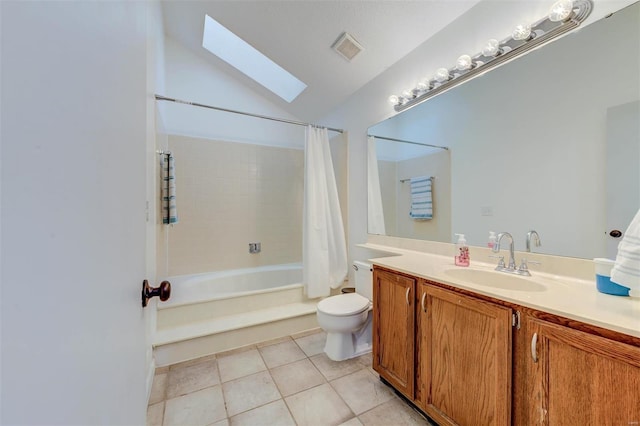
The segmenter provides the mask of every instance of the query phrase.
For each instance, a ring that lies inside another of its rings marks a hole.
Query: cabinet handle
[[[427,313],[426,312],[426,308],[425,304],[426,298],[426,292],[423,292],[423,294],[421,300],[421,305],[423,312]]]
[[[537,363],[538,359],[537,358],[537,337],[538,339],[537,333],[534,333],[532,337],[531,346],[531,353],[534,363]]]
[[[409,287],[408,286],[406,293],[406,299],[407,305],[411,306],[410,305],[410,303],[409,296],[411,288]]]

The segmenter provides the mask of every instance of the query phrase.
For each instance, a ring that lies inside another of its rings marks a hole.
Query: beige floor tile
[[[329,384],[324,384],[288,397],[285,400],[298,426],[302,426],[311,425],[315,426],[320,425],[328,426],[333,425],[338,425],[354,417],[353,413]]]
[[[306,355],[310,357],[318,354],[323,353],[326,340],[326,333],[323,331],[311,334],[294,340],[298,345],[305,353]]]
[[[204,362],[208,362],[216,359],[216,355],[214,353],[213,355],[209,355],[182,362],[175,364],[173,364],[167,368],[171,369],[170,370],[174,369],[178,369],[198,364]]]
[[[149,400],[149,405],[152,405],[158,402],[165,400],[166,396],[167,380],[168,373],[163,373],[161,374],[156,374],[154,377]]]
[[[192,426],[201,425],[209,425],[224,419],[227,417],[221,386],[219,385],[208,388],[175,398],[166,401],[164,420],[163,426],[181,426],[188,425]]]
[[[378,378],[365,369],[353,373],[330,382],[332,386],[356,415],[358,415],[394,398],[394,395],[390,388],[380,382]]]
[[[341,424],[340,426],[363,426],[362,422],[356,417],[354,417],[354,418],[348,421]]]
[[[331,381],[338,378],[352,373],[365,368],[356,358],[337,362],[330,359],[323,353],[310,357],[311,360],[318,369],[325,377],[329,381]]]
[[[295,426],[296,425],[287,407],[282,399],[276,401],[240,414],[230,418],[230,426]]]
[[[305,354],[293,340],[289,340],[287,341],[260,348],[259,350],[265,363],[269,369],[307,358]]]
[[[224,356],[218,357],[218,365],[221,379],[223,383],[229,381],[256,373],[267,369],[265,364],[257,349],[254,348],[249,350]]]
[[[219,384],[220,380],[218,372],[217,363],[216,359],[212,359],[207,361],[194,364],[188,364],[179,368],[171,368],[168,374],[166,393],[166,399],[170,399],[179,396],[184,395]]]
[[[222,384],[227,410],[230,417],[243,412],[282,398],[269,372],[264,371],[255,374],[224,383]]]
[[[163,422],[163,418],[165,405],[164,401],[148,406],[147,411],[146,426],[162,426]]]
[[[229,426],[229,420],[227,419],[223,419],[208,426]]]
[[[399,426],[410,425],[431,425],[428,421],[420,415],[406,403],[395,397],[394,398],[359,416],[360,421],[366,426],[384,426],[395,425]]]
[[[360,363],[367,367],[371,367],[372,365],[372,354],[370,351],[369,353],[362,355],[357,358]]]
[[[278,388],[283,396],[288,396],[327,382],[324,377],[315,367],[312,362],[305,358],[299,361],[272,369],[270,372]]]

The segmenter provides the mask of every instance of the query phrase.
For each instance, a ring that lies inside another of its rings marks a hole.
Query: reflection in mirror
[[[409,216],[405,208],[400,212],[400,204],[410,202],[409,186],[398,181],[412,176],[402,175],[388,163],[393,157],[383,158],[383,142],[376,141],[386,235],[446,242],[453,242],[453,233],[465,233],[471,245],[486,246],[490,231],[513,233],[517,250],[524,250],[526,233],[534,228],[540,234],[543,245],[533,250],[544,253],[585,258],[610,257],[618,242],[608,235],[611,229],[625,230],[640,205],[640,121],[636,111],[640,94],[640,5],[636,3],[572,34],[369,128],[370,134],[447,146],[451,150],[443,152],[450,167],[450,178],[444,173],[420,169],[419,174],[434,175],[434,218],[432,223],[400,222],[398,216]],[[424,158],[416,161],[423,165],[432,154],[424,153]],[[442,201],[436,199],[445,189],[450,191]]]

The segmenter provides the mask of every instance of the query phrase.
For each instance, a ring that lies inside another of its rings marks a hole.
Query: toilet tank
[[[353,266],[355,271],[354,275],[355,285],[355,291],[362,296],[372,300],[373,296],[372,292],[373,286],[372,279],[373,281],[372,265],[368,263],[360,261],[354,261]]]

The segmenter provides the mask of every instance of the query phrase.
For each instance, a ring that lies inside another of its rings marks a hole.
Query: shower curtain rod
[[[433,145],[431,144],[421,143],[410,141],[399,139],[380,136],[370,134],[366,135],[369,137],[373,137],[379,139],[398,142],[416,145],[424,146],[442,149],[445,150],[449,150],[449,148],[448,147]]]
[[[302,126],[311,126],[325,128],[330,131],[341,133],[345,133],[343,129],[339,129],[302,122],[261,115],[240,111],[207,105],[193,102],[176,99],[155,94],[155,100],[167,101],[189,105],[205,108],[226,112],[248,116],[263,119],[297,125]]]

